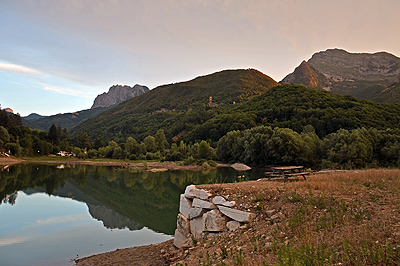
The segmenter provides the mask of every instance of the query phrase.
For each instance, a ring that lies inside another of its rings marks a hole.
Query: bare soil
[[[4,156],[0,156],[0,165],[9,165],[19,163],[24,161],[22,160],[13,158]]]
[[[236,201],[237,208],[256,213],[256,218],[245,227],[233,232],[227,232],[215,237],[210,235],[201,240],[192,242],[192,246],[179,250],[174,247],[171,240],[158,244],[124,249],[77,260],[77,265],[177,265],[267,265],[400,265],[400,170],[380,170],[374,170],[330,172],[308,176],[307,180],[291,178],[287,183],[280,179],[262,180],[228,184],[218,184],[197,186],[219,195],[224,195],[227,199]]]

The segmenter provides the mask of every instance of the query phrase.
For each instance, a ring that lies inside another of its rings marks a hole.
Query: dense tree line
[[[314,129],[311,125],[306,127],[300,134],[291,129],[287,128],[273,128],[269,126],[261,126],[250,129],[239,131],[232,131],[228,133],[219,140],[217,150],[217,155],[219,159],[225,162],[242,162],[254,166],[277,165],[304,165],[309,167],[324,168],[347,168],[345,169],[372,167],[400,167],[400,129],[391,129],[381,130],[373,128],[368,129],[364,128],[359,128],[351,130],[341,129],[336,132],[332,133],[321,139],[316,134]]]
[[[280,165],[303,165],[316,168],[343,168],[386,167],[400,167],[400,128],[386,129],[370,127],[360,127],[352,129],[341,128],[336,131],[320,137],[313,125],[305,125],[300,132],[290,128],[282,127],[246,125],[241,127],[246,116],[250,119],[255,115],[250,114],[240,117],[233,122],[234,127],[223,129],[229,132],[224,135],[216,142],[202,140],[195,142],[186,142],[182,140],[174,142],[160,129],[153,135],[149,135],[141,141],[136,140],[132,135],[121,141],[114,141],[104,142],[100,137],[91,142],[88,133],[81,133],[74,138],[70,138],[66,129],[62,129],[53,124],[48,131],[33,130],[22,126],[21,119],[18,115],[8,114],[3,109],[0,113],[0,151],[8,152],[16,156],[35,156],[55,154],[61,151],[73,152],[78,158],[107,158],[131,160],[155,160],[182,161],[187,164],[197,163],[206,167],[215,165],[213,159],[231,163],[240,162],[253,166]],[[199,119],[196,112],[192,112],[194,119]],[[209,134],[218,134],[210,130]]]

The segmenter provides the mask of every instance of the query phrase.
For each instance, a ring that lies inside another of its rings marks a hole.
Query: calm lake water
[[[176,227],[176,217],[179,211],[179,196],[188,184],[221,183],[257,179],[263,176],[262,171],[253,170],[245,172],[238,172],[230,168],[222,168],[217,170],[195,171],[139,172],[134,168],[128,168],[80,165],[69,166],[64,165],[23,164],[0,168],[0,261],[2,266],[14,265],[74,265],[73,259],[118,249],[161,242],[172,238]]]

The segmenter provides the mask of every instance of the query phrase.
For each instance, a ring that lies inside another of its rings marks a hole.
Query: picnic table
[[[308,175],[311,173],[306,171],[305,170],[303,166],[284,166],[280,167],[271,167],[272,172],[266,172],[265,174],[270,176],[268,177],[284,177],[286,181],[289,177],[298,176],[302,176],[306,181],[306,175]]]

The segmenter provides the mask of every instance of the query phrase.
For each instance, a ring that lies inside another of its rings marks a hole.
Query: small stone
[[[220,196],[217,196],[212,199],[212,203],[214,203],[216,205],[220,205],[227,201],[224,197]]]
[[[197,189],[194,185],[190,185],[188,186],[187,186],[184,194],[186,198],[197,198],[201,199],[206,200],[210,197],[212,196],[212,194],[202,189]]]
[[[270,217],[271,221],[275,224],[275,223],[279,223],[281,220],[280,216],[279,216],[275,214]]]
[[[230,231],[234,231],[240,228],[240,223],[236,221],[233,220],[228,222],[227,223],[226,225],[229,230]]]
[[[266,212],[266,214],[270,219],[271,217],[272,216],[276,213],[275,209],[271,210],[267,210]]]
[[[216,205],[222,205],[227,207],[231,207],[235,206],[235,201],[227,201],[224,197],[220,196],[217,196],[213,198],[212,202]]]
[[[182,249],[188,249],[193,246],[193,242],[192,240],[188,238],[188,239],[185,240],[182,245]]]

